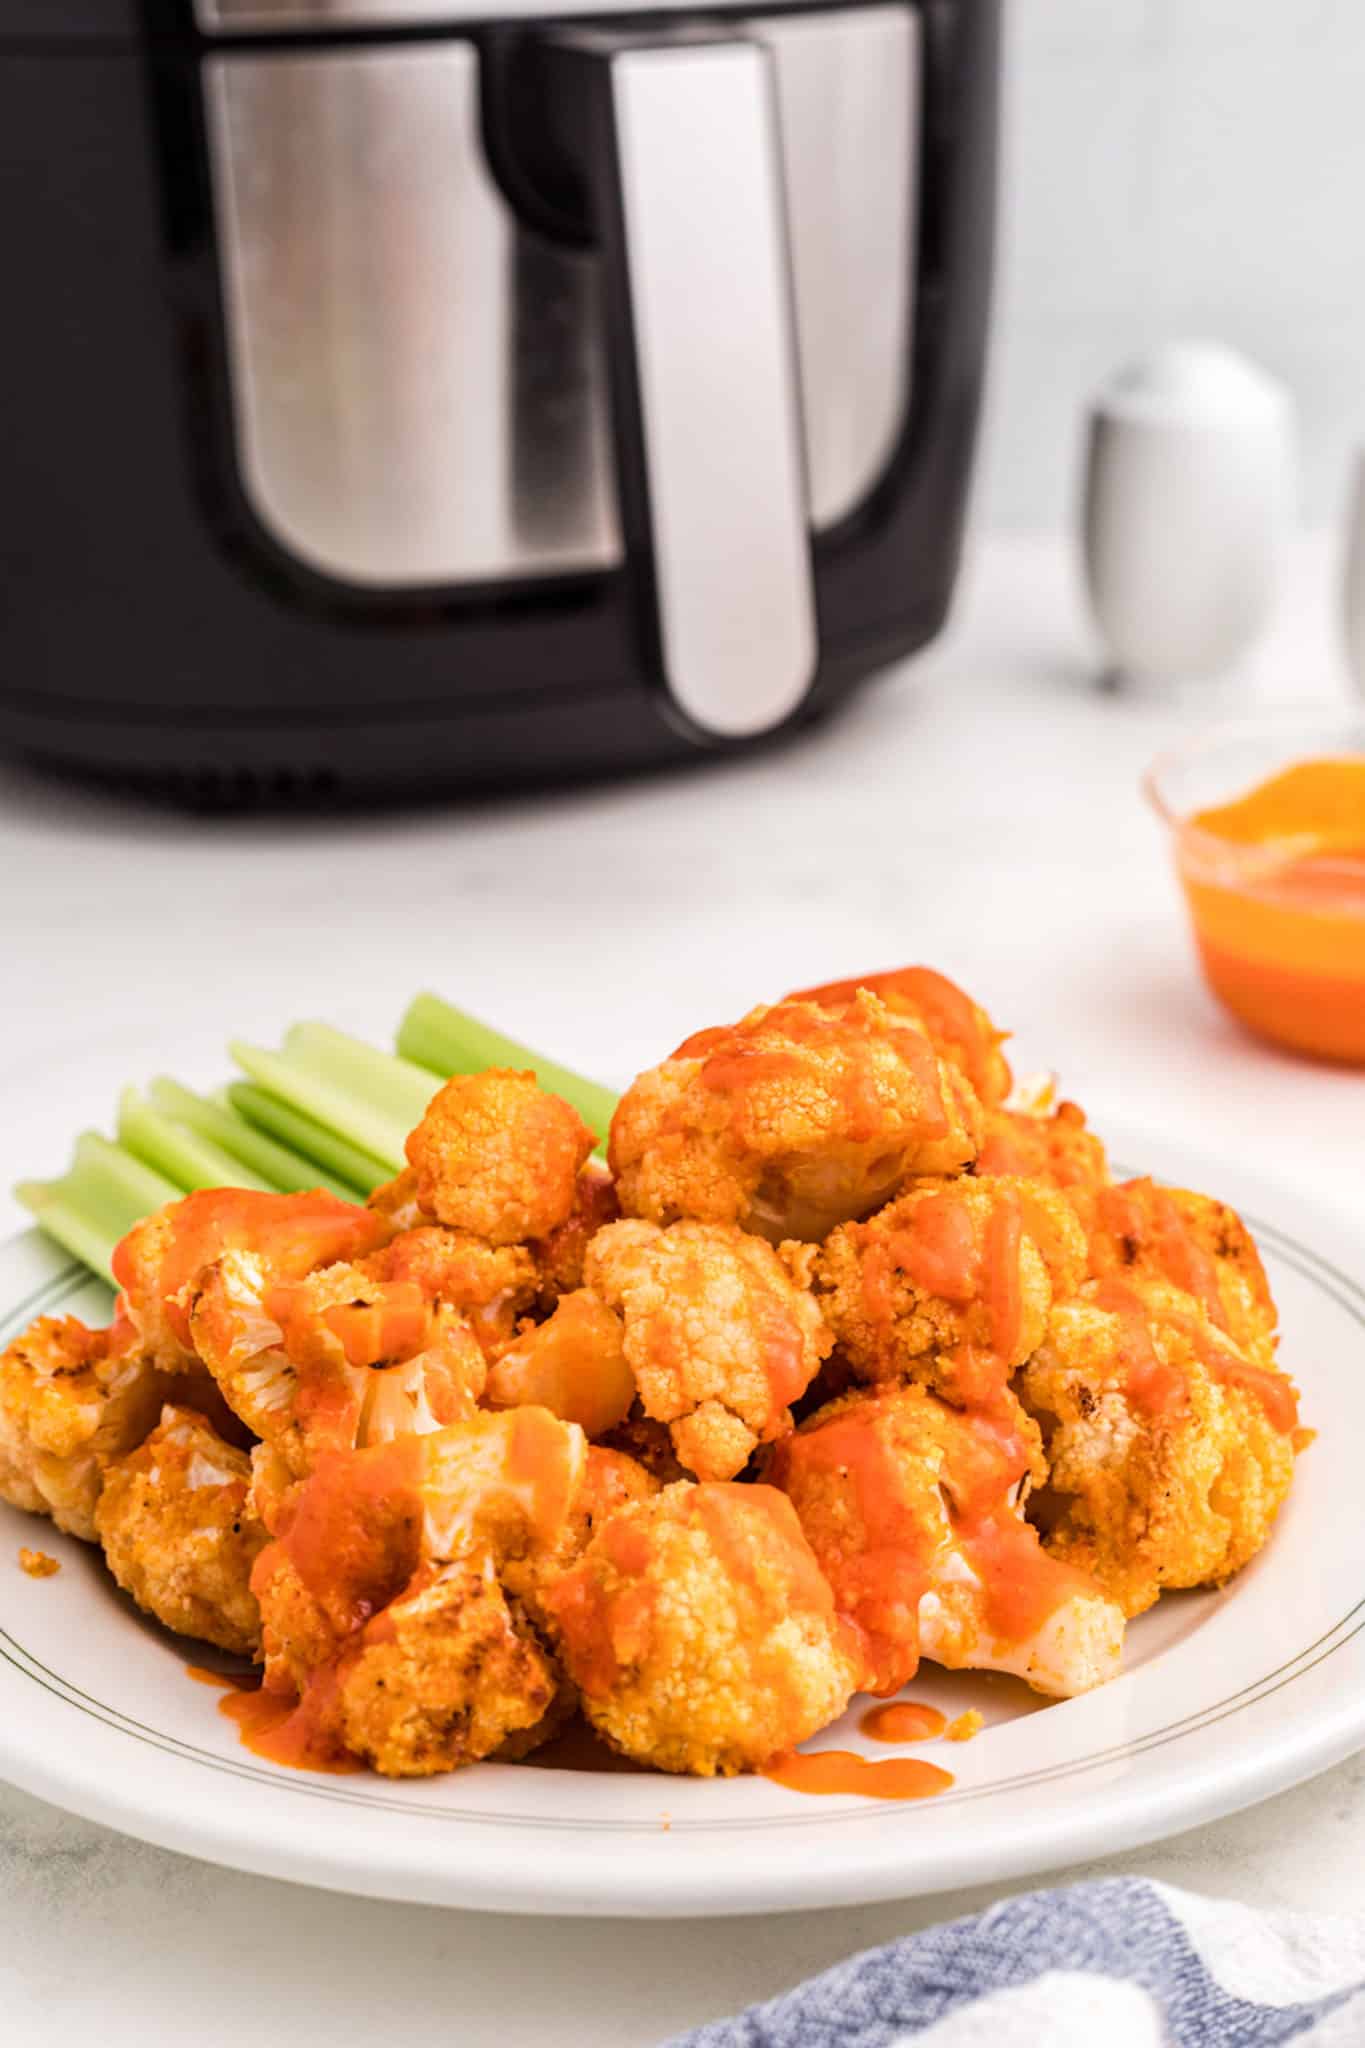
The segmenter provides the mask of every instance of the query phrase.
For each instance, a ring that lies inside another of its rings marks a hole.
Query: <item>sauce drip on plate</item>
[[[355,1773],[365,1768],[359,1761],[342,1756],[321,1736],[320,1727],[331,1689],[332,1673],[320,1673],[301,1700],[268,1691],[259,1682],[259,1673],[236,1674],[187,1665],[186,1674],[194,1680],[223,1690],[217,1710],[237,1727],[242,1746],[265,1760],[288,1767],[337,1775]]]
[[[916,1742],[941,1736],[947,1726],[946,1716],[932,1706],[914,1701],[893,1701],[874,1706],[863,1715],[859,1724],[860,1732],[874,1740],[888,1744]]]
[[[950,1788],[955,1781],[951,1773],[918,1758],[868,1760],[855,1752],[836,1749],[811,1753],[789,1752],[774,1759],[764,1770],[763,1776],[794,1791],[821,1796],[856,1796],[890,1800],[907,1800],[934,1796]]]

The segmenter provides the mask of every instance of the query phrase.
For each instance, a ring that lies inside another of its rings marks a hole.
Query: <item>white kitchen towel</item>
[[[1008,1899],[983,1912],[856,1956],[777,2000],[678,2037],[670,2048],[921,2048],[1275,2048],[1290,2041],[1311,2048],[1360,2048],[1365,2042],[1365,1924],[1343,1919],[1261,1913],[1135,1878],[1115,1878]]]

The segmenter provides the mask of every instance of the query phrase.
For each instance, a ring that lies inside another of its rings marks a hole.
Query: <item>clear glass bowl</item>
[[[1284,712],[1211,729],[1157,761],[1144,779],[1145,793],[1171,832],[1175,862],[1188,905],[1203,972],[1214,993],[1243,1023],[1262,1036],[1322,1058],[1365,1065],[1365,794],[1362,798],[1358,846],[1334,855],[1299,846],[1241,843],[1200,827],[1198,814],[1238,799],[1294,763],[1319,759],[1365,761],[1365,709]]]

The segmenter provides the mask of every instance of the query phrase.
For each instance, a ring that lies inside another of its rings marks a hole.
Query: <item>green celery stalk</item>
[[[372,1108],[382,1110],[403,1123],[405,1136],[420,1120],[437,1088],[428,1070],[372,1046],[322,1022],[310,1021],[292,1025],[284,1035],[282,1056],[338,1088],[349,1091]]]
[[[234,1109],[196,1094],[164,1075],[153,1080],[147,1091],[152,1103],[165,1116],[197,1133],[263,1178],[269,1186],[285,1192],[309,1191],[322,1184],[345,1200],[360,1200],[359,1186],[324,1171],[316,1161],[262,1133]]]
[[[404,1140],[421,1112],[411,1118],[371,1103],[332,1075],[321,1074],[294,1055],[275,1053],[234,1039],[228,1048],[241,1069],[259,1086],[321,1124],[342,1139],[379,1159],[391,1173],[405,1165]]]
[[[183,1191],[137,1159],[90,1131],[78,1138],[70,1170],[58,1179],[50,1182],[26,1181],[15,1188],[16,1199],[31,1212],[42,1230],[101,1277],[114,1284],[110,1258],[117,1244],[138,1221],[169,1201],[177,1199]]]
[[[600,1139],[605,1138],[619,1098],[611,1090],[568,1069],[500,1033],[431,992],[421,993],[413,1000],[403,1018],[397,1036],[398,1049],[405,1059],[447,1078],[456,1073],[477,1073],[491,1066],[534,1071],[541,1086],[568,1101]]]
[[[119,1099],[118,1138],[121,1145],[139,1159],[176,1182],[183,1191],[229,1185],[273,1192],[272,1184],[201,1133],[174,1122],[149,1105],[134,1088],[126,1088]]]
[[[225,1091],[230,1103],[243,1119],[300,1155],[317,1163],[343,1192],[346,1183],[366,1194],[391,1176],[388,1163],[346,1141],[312,1118],[271,1093],[248,1082],[232,1082]]]

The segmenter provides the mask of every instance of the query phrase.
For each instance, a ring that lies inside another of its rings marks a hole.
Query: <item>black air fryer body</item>
[[[0,0],[0,241],[6,260],[0,484],[0,745],[50,760],[216,796],[308,788],[486,784],[618,768],[744,745],[830,705],[866,676],[931,639],[945,616],[958,558],[988,322],[998,50],[997,0],[923,0],[911,7],[603,16],[584,33],[545,18],[466,18],[429,0],[198,0]],[[853,51],[841,118],[866,135],[882,103],[911,108],[908,147],[886,159],[894,204],[878,212],[874,163],[839,189],[794,154],[829,127],[826,45],[845,28],[914,55],[906,80]],[[445,83],[466,95],[463,163],[447,147]],[[754,120],[709,185],[696,160]],[[858,415],[876,375],[886,383],[881,422]],[[734,217],[733,290],[716,272]],[[695,284],[672,276],[673,251],[700,266]],[[794,523],[772,510],[787,488],[801,495]],[[327,186],[329,149],[355,196]],[[905,219],[899,251],[876,239]]]

